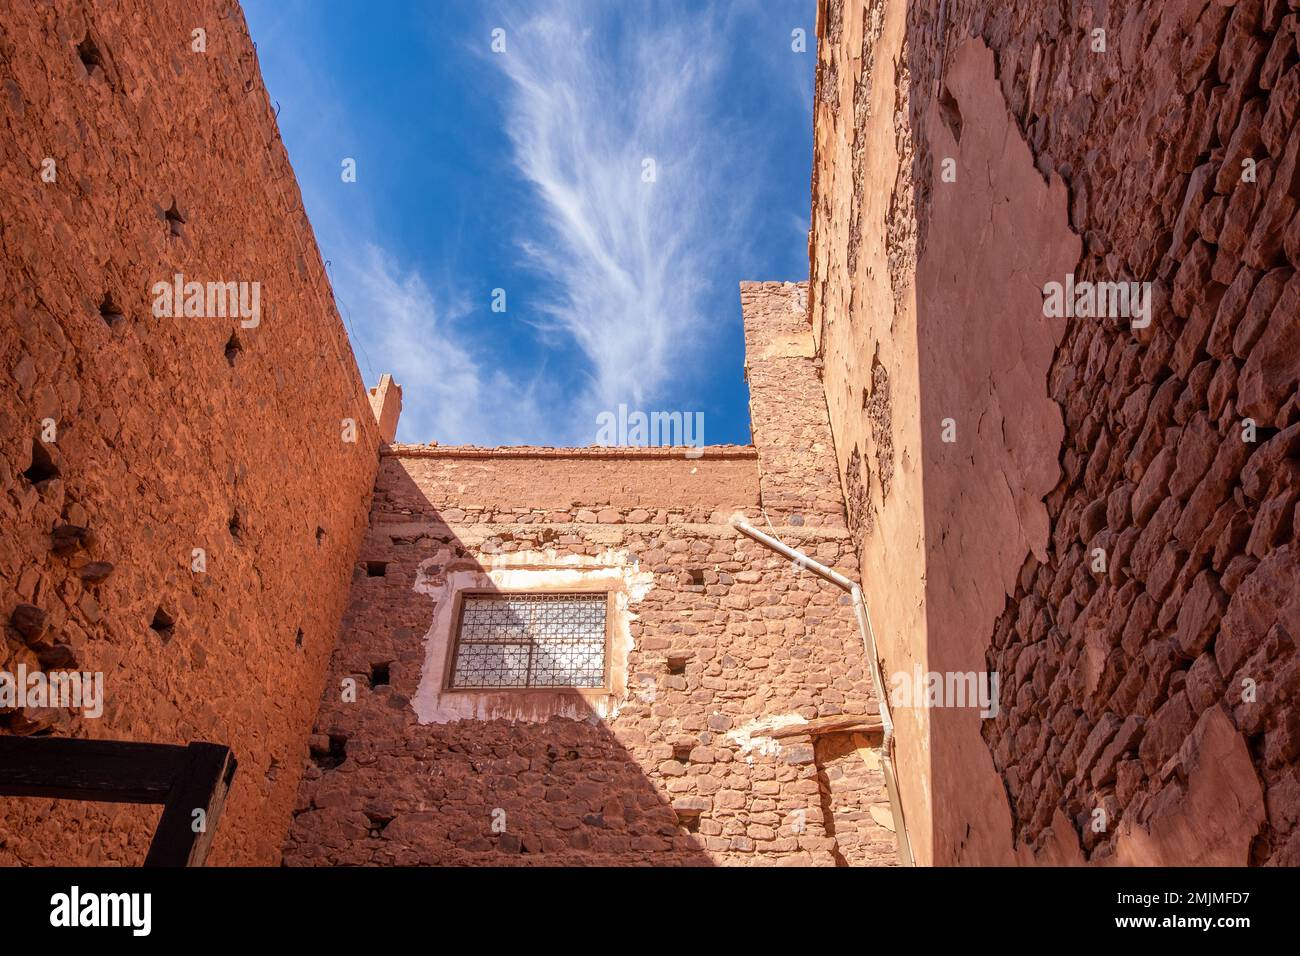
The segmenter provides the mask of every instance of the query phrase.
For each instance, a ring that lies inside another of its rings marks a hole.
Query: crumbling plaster
[[[814,313],[837,452],[848,493],[855,467],[863,468],[870,517],[860,524],[863,590],[877,624],[886,671],[983,671],[990,635],[1027,553],[1043,554],[1049,528],[1043,499],[1056,483],[1063,425],[1059,408],[1047,392],[1047,372],[1062,330],[1042,315],[1041,285],[1074,269],[1081,247],[1068,222],[1066,190],[1058,177],[1045,181],[1007,111],[995,74],[992,54],[980,40],[968,40],[950,57],[945,94],[968,121],[950,126],[934,106],[924,111],[933,163],[929,164],[927,242],[910,259],[886,223],[904,155],[898,124],[908,122],[907,97],[925,96],[937,103],[939,90],[905,90],[904,3],[885,4],[874,46],[869,107],[857,114],[863,124],[848,123],[863,62],[853,57],[838,113],[818,118],[820,196],[839,205],[813,235],[817,309]],[[981,719],[975,710],[900,708],[896,719],[903,804],[920,863],[952,863],[977,844],[982,858],[1010,862],[1010,819],[1000,782],[979,736]],[[889,497],[880,483],[881,423],[863,413],[880,381],[887,382],[889,452],[895,463]],[[852,154],[864,148],[871,157],[857,186],[836,179],[853,166]],[[861,4],[846,4],[849,47],[862,37]],[[856,274],[848,275],[851,204],[858,204]],[[943,183],[941,158],[954,158],[958,183]],[[943,442],[944,419],[953,419],[957,441]],[[963,793],[960,799],[935,800],[937,791]]]

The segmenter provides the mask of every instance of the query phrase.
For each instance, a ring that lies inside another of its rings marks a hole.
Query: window
[[[464,594],[461,600],[450,688],[601,688],[605,687],[607,596],[605,592],[557,594]]]

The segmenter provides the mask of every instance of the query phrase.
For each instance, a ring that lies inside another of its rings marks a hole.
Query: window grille
[[[464,595],[461,605],[451,683],[451,688],[602,688],[605,683],[605,657],[607,596],[603,593],[562,594]]]

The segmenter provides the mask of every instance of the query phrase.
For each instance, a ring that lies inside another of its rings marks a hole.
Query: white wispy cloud
[[[464,38],[473,56],[484,56],[490,96],[500,95],[513,168],[538,201],[519,221],[519,259],[534,267],[540,280],[526,295],[510,289],[510,312],[502,327],[517,345],[520,322],[533,322],[528,346],[503,355],[484,321],[483,274],[498,275],[496,264],[456,261],[456,251],[432,261],[400,245],[372,193],[338,183],[338,157],[352,154],[364,124],[341,108],[338,85],[296,38],[301,23],[318,12],[313,4],[250,1],[261,11],[263,49],[275,51],[287,125],[307,162],[296,166],[317,235],[366,378],[391,370],[403,388],[404,408],[398,436],[404,440],[488,444],[589,444],[596,436],[596,414],[624,402],[643,409],[685,410],[717,375],[737,376],[735,280],[783,276],[733,274],[755,243],[754,180],[762,180],[762,144],[774,135],[764,118],[736,106],[769,101],[773,110],[803,82],[789,48],[788,31],[812,16],[793,0],[505,0],[484,19],[507,29],[507,53],[489,54],[487,30]],[[753,90],[731,90],[737,55],[761,62]],[[642,181],[646,159],[655,161],[655,183]]]
[[[738,210],[721,206],[726,151],[711,111],[723,43],[714,13],[667,4],[611,4],[586,0],[519,4],[520,15],[507,19],[507,52],[491,57],[509,79],[505,117],[518,171],[535,189],[544,216],[542,236],[520,242],[533,264],[556,284],[556,293],[543,304],[545,329],[571,338],[591,368],[580,415],[624,401],[644,407],[687,365],[699,364],[717,323],[701,313],[702,292],[710,285],[715,248],[734,229]],[[653,162],[654,182],[643,181],[648,159]]]
[[[298,25],[318,11],[307,2],[259,5],[263,52],[274,50],[285,85],[280,93],[292,107],[281,118],[311,161],[295,167],[321,251],[328,264],[336,302],[347,325],[358,366],[368,385],[374,385],[380,373],[390,372],[403,390],[403,408],[398,431],[399,440],[448,444],[561,443],[569,438],[540,409],[537,380],[507,376],[487,362],[462,320],[472,311],[466,291],[452,282],[429,277],[419,263],[395,254],[375,209],[357,186],[341,184],[338,158],[353,154],[353,145],[364,140],[340,103],[344,101],[336,84],[297,38]]]
[[[448,288],[432,290],[420,270],[405,269],[386,249],[372,242],[364,242],[358,255],[351,256],[338,269],[335,280],[336,296],[346,310],[350,301],[362,303],[366,311],[366,342],[383,356],[384,367],[403,388],[404,409],[399,423],[401,436],[421,441],[433,438],[444,444],[492,444],[547,440],[550,430],[540,410],[535,385],[486,367],[463,343],[465,337],[456,324],[473,310],[463,295]]]

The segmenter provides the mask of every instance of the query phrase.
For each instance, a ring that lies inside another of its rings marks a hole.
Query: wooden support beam
[[[158,804],[165,801],[174,781],[186,758],[186,747],[174,745],[48,737],[0,736],[0,794],[109,802]]]
[[[168,796],[144,865],[149,866],[201,866],[206,858],[228,790],[236,769],[236,761],[228,747],[207,743],[195,742],[188,745],[186,763]]]
[[[847,714],[818,718],[804,723],[787,725],[777,728],[756,732],[751,736],[764,736],[776,739],[804,736],[814,737],[832,733],[857,733],[862,734],[883,733],[883,725],[879,715],[851,715]]]
[[[227,746],[201,742],[180,745],[94,740],[73,738],[0,736],[0,796],[40,797],[119,803],[163,804],[164,809],[145,861],[145,866],[201,866],[205,859],[238,763]]]

